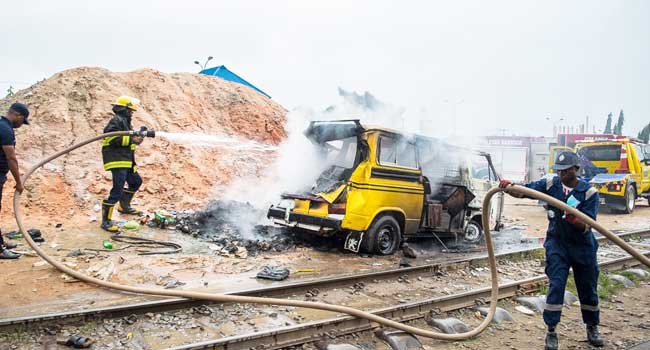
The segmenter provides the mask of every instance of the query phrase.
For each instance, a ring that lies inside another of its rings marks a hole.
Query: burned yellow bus
[[[384,255],[392,254],[398,249],[405,238],[417,236],[450,236],[474,243],[481,241],[483,234],[481,211],[481,200],[484,193],[498,183],[499,178],[494,169],[489,154],[465,150],[428,137],[407,134],[385,128],[362,125],[359,120],[312,121],[304,134],[319,150],[323,163],[327,165],[311,189],[297,193],[284,193],[279,203],[269,208],[268,217],[277,224],[324,236],[344,235],[346,250]],[[493,229],[499,229],[503,200],[500,196],[490,213]]]

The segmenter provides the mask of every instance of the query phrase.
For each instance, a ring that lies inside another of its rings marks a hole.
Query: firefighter
[[[101,228],[110,232],[118,232],[118,227],[112,223],[112,216],[115,205],[119,200],[118,211],[125,214],[138,215],[142,212],[131,206],[131,202],[136,192],[142,184],[142,179],[138,173],[134,157],[136,146],[142,144],[143,136],[114,136],[104,138],[102,145],[102,154],[104,169],[112,172],[112,188],[107,199],[102,204],[102,217]],[[112,109],[115,115],[108,123],[104,129],[104,133],[116,131],[132,131],[131,121],[132,113],[138,110],[139,99],[127,96],[119,96],[115,102]],[[124,189],[125,182],[129,186]]]
[[[560,320],[569,268],[572,268],[581,306],[582,320],[586,324],[587,340],[592,346],[601,347],[605,344],[598,331],[599,317],[599,301],[597,293],[597,285],[599,270],[596,256],[598,245],[590,227],[575,216],[549,205],[547,212],[549,223],[544,247],[546,251],[546,263],[545,272],[548,277],[550,285],[543,314],[544,321],[548,328],[545,341],[545,349],[549,350],[558,349],[558,339],[556,327]],[[599,200],[598,191],[587,182],[577,177],[580,159],[573,151],[563,151],[557,157],[553,168],[559,176],[548,177],[525,185],[527,187],[549,195],[570,205],[595,220],[597,215]],[[508,180],[502,180],[499,185],[503,189],[513,183]]]

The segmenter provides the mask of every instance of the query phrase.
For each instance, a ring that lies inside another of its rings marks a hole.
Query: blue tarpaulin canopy
[[[249,87],[270,98],[270,96],[261,90],[231,71],[227,69],[224,65],[214,67],[205,69],[199,72],[201,74],[216,76],[226,80],[234,82],[245,85]]]

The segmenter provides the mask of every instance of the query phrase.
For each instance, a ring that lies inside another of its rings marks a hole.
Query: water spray
[[[180,142],[194,146],[218,147],[236,150],[265,151],[273,151],[277,150],[277,146],[268,145],[253,141],[226,135],[215,135],[192,133],[184,133],[164,132],[160,131],[155,133],[156,136],[175,142]]]
[[[26,231],[20,205],[21,193],[15,192],[13,201],[15,217],[20,231],[30,247],[43,259],[59,270],[79,280],[102,287],[127,292],[151,295],[177,297],[218,302],[249,303],[298,307],[322,310],[346,314],[371,321],[383,326],[390,327],[419,336],[430,338],[450,341],[463,340],[476,336],[488,327],[495,314],[498,300],[498,277],[496,261],[489,224],[489,215],[482,215],[491,279],[491,292],[489,312],[479,326],[467,332],[455,334],[447,334],[414,327],[350,307],[314,302],[272,298],[240,296],[200,292],[170,290],[154,288],[135,287],[101,280],[84,274],[62,264],[40,248]],[[522,186],[514,185],[505,189],[495,188],[489,190],[484,199],[482,211],[489,214],[491,200],[494,195],[500,192],[523,195],[530,198],[542,200],[555,207],[566,211],[574,215],[630,254],[643,264],[650,268],[650,259],[594,220],[581,212],[550,196]],[[157,134],[153,131],[142,130],[138,131],[117,131],[96,136],[71,146],[40,161],[27,171],[23,178],[24,184],[34,172],[45,164],[76,149],[105,137],[116,136],[134,135],[146,137],[153,137]]]

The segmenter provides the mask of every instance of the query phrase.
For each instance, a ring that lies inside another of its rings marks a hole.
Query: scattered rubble
[[[614,282],[622,284],[625,288],[631,288],[635,287],[635,283],[633,281],[626,277],[622,275],[614,274],[610,274],[606,276]]]
[[[181,214],[176,216],[177,220],[176,229],[184,234],[188,234],[211,243],[209,248],[220,255],[241,258],[245,258],[249,256],[256,256],[261,252],[281,252],[293,249],[298,245],[313,245],[319,238],[293,234],[287,228],[258,224],[265,221],[265,212],[247,203],[223,200],[210,201],[204,210],[189,214]]]
[[[427,320],[428,324],[438,329],[444,333],[449,334],[464,333],[469,331],[471,329],[464,322],[456,318],[450,317],[451,318],[437,319],[433,319]]]
[[[493,323],[499,324],[503,322],[513,322],[515,321],[511,314],[506,310],[500,307],[497,307],[492,322]],[[487,315],[489,311],[489,307],[478,307],[477,310],[480,314],[480,315],[485,316]]]
[[[258,278],[272,280],[277,281],[281,281],[287,278],[290,273],[289,269],[285,268],[274,267],[266,265],[262,267],[261,271],[257,273],[256,277]]]

